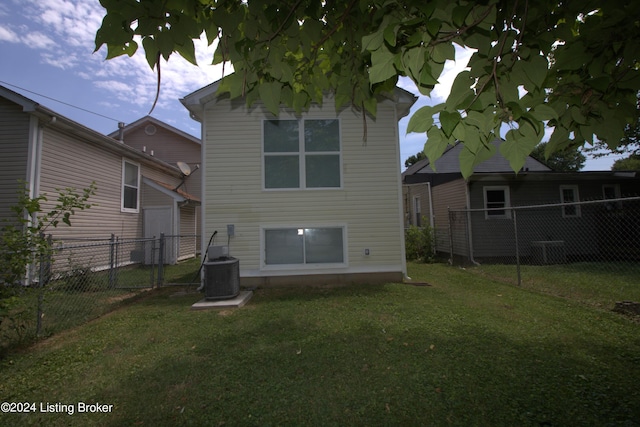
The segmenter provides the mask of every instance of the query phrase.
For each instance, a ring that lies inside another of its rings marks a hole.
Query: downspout
[[[434,227],[434,217],[433,204],[432,193],[431,182],[427,182],[428,199],[429,203],[429,224],[433,231]]]
[[[467,214],[468,242],[469,252],[469,259],[473,265],[479,266],[480,264],[476,262],[473,256],[473,247],[472,228],[471,213],[470,208],[471,210],[470,196],[469,185],[469,181],[465,180],[465,191],[467,210],[466,208]]]

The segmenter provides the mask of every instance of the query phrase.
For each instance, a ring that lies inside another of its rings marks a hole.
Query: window
[[[307,120],[265,120],[263,126],[264,176],[264,189],[301,189],[324,188],[341,188],[340,128],[338,119]]]
[[[578,187],[574,185],[564,185],[560,187],[561,203],[572,203],[579,202],[579,198]],[[563,206],[562,209],[562,214],[563,218],[579,217],[581,216],[580,207],[581,206],[572,204],[573,205]]]
[[[510,209],[504,209],[510,207],[510,203],[509,186],[488,186],[483,187],[484,195],[485,219],[511,219]]]
[[[603,193],[603,197],[605,200],[612,199],[617,199],[621,198],[620,188],[619,184],[604,184],[602,187]],[[621,200],[616,202],[605,203],[605,208],[609,211],[622,209],[622,204]]]
[[[420,196],[415,196],[413,200],[414,202],[414,210],[415,220],[414,224],[418,227],[421,227],[421,207]]]
[[[317,228],[294,228],[264,229],[265,253],[265,265],[319,264],[327,264],[344,263],[344,227],[321,227]]]
[[[139,165],[123,160],[122,183],[122,205],[121,210],[124,212],[138,212],[139,200]]]

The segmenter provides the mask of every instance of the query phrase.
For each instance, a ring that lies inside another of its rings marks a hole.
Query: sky
[[[0,84],[96,131],[107,134],[117,130],[118,122],[131,123],[149,114],[156,93],[157,77],[146,61],[142,49],[132,57],[124,56],[105,61],[106,47],[94,53],[95,34],[101,23],[105,11],[97,0],[3,0],[0,4]],[[162,81],[160,96],[152,116],[194,136],[200,137],[200,124],[192,120],[179,99],[221,78],[223,67],[210,65],[214,49],[204,37],[196,43],[197,68],[176,54],[161,65]],[[464,68],[470,56],[469,52],[457,50],[456,61],[449,61],[441,78],[429,97],[421,96],[414,106],[412,112],[425,105],[434,105],[446,99],[456,74]],[[407,116],[399,124],[401,163],[402,170],[406,158],[424,149],[425,134],[406,134]],[[616,157],[610,157],[587,161],[584,170],[609,170]],[[420,95],[409,79],[401,79],[398,86]]]

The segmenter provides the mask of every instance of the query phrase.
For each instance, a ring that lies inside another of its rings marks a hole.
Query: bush
[[[428,263],[433,262],[435,253],[434,249],[433,230],[430,226],[420,227],[412,225],[405,230],[405,245],[406,259],[410,261],[418,261]]]

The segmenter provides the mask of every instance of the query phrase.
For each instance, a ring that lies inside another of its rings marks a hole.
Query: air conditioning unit
[[[204,263],[205,281],[204,285],[205,297],[206,300],[215,300],[230,299],[236,297],[240,292],[239,263],[238,259],[230,257],[218,257],[218,260],[212,260]]]

